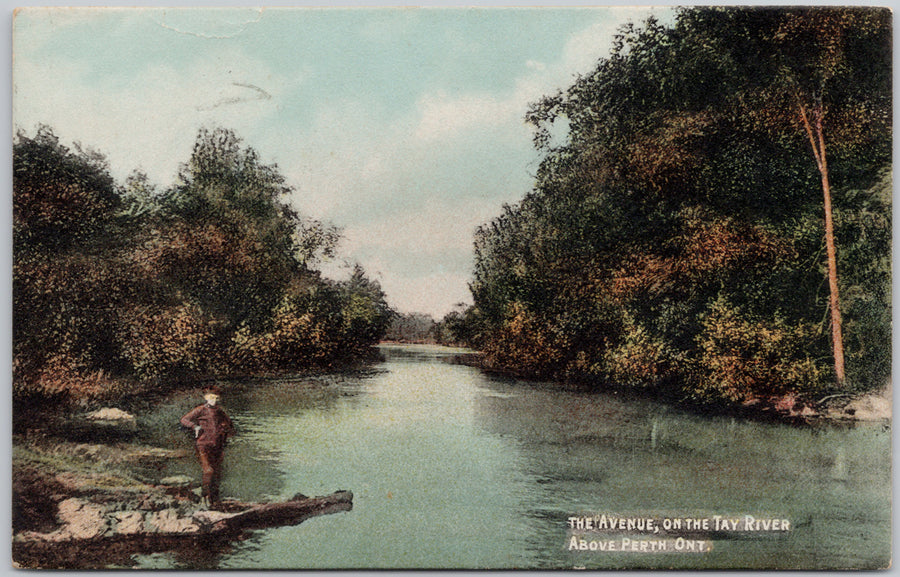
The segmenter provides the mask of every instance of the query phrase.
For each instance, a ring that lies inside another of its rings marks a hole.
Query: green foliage
[[[394,313],[387,304],[384,294],[378,282],[368,278],[363,268],[357,264],[350,278],[339,285],[343,336],[343,346],[350,350],[359,350],[381,339],[384,335]]]
[[[599,363],[586,367],[589,373],[628,388],[662,390],[677,373],[677,355],[667,343],[630,319],[626,319],[622,336],[614,347],[606,349]],[[585,363],[589,357],[584,351],[578,362]]]
[[[39,247],[49,250],[66,250],[99,234],[112,217],[119,203],[113,180],[110,176],[104,159],[96,153],[78,148],[73,152],[61,145],[56,137],[48,127],[42,125],[33,139],[21,133],[17,134],[13,152],[13,220],[15,248],[19,252]]]
[[[299,359],[309,366],[328,366],[337,360],[347,358],[360,353],[383,338],[393,313],[387,304],[378,283],[367,278],[363,269],[357,266],[349,280],[342,282],[325,282],[309,278],[298,278],[284,294],[280,303],[274,308],[266,330],[254,332],[245,324],[232,335],[230,359],[241,372],[261,371],[281,371],[297,366]]]
[[[173,307],[147,307],[133,306],[124,308],[121,312],[118,339],[121,344],[122,354],[130,363],[134,376],[141,379],[147,379],[159,376],[189,375],[204,372],[210,366],[213,353],[214,326],[212,320],[206,317],[196,305],[181,303]]]
[[[641,27],[628,25],[619,32],[610,55],[565,90],[535,103],[525,119],[535,127],[535,143],[544,156],[532,192],[476,232],[472,319],[465,324],[491,362],[534,375],[675,393],[704,402],[739,403],[781,395],[809,395],[824,388],[833,375],[820,364],[830,356],[821,180],[800,115],[801,107],[818,107],[827,139],[835,212],[849,379],[859,388],[878,387],[889,377],[890,286],[890,13],[882,8],[684,8],[670,27],[651,19]],[[553,145],[554,122],[565,120],[569,136],[561,145]]]
[[[723,398],[736,403],[748,404],[766,397],[776,397],[788,394],[805,395],[821,391],[823,376],[828,371],[809,356],[808,342],[814,339],[814,328],[807,324],[791,325],[777,317],[765,320],[744,316],[740,310],[729,305],[725,299],[718,299],[711,307],[703,322],[703,328],[697,339],[698,354],[693,358],[694,365],[688,373],[689,391],[700,398],[718,400]]]
[[[296,365],[299,358],[309,365],[325,365],[337,356],[340,343],[340,328],[339,305],[336,292],[325,289],[300,297],[287,295],[273,312],[270,330],[254,334],[245,324],[233,336],[233,358],[240,369],[247,372],[262,370],[275,371]]]
[[[347,282],[326,281],[312,267],[320,257],[333,255],[340,236],[335,227],[297,215],[284,198],[291,191],[276,165],[266,165],[229,130],[200,130],[191,158],[181,168],[178,184],[160,192],[143,174],[135,172],[120,186],[109,176],[104,159],[95,153],[64,148],[49,128],[41,128],[33,139],[19,133],[14,144],[14,397],[19,403],[51,398],[76,401],[114,397],[127,387],[159,386],[204,375],[295,370],[328,364],[361,352],[382,338],[392,313],[379,286],[358,267]]]
[[[482,341],[482,332],[484,328],[481,311],[473,306],[468,306],[463,303],[458,303],[451,312],[446,314],[437,325],[434,330],[438,343],[450,345],[462,345],[474,348],[479,348]]]

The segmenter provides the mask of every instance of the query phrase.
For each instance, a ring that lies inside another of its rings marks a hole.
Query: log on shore
[[[312,517],[351,510],[353,496],[350,491],[339,491],[330,495],[312,498],[298,494],[289,501],[265,503],[246,503],[229,501],[224,504],[225,511],[201,511],[194,514],[192,519],[200,524],[202,533],[232,532],[280,526],[298,524]]]

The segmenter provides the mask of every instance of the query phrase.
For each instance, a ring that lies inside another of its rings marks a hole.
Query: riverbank
[[[127,568],[136,564],[136,556],[162,552],[189,558],[192,565],[205,555],[220,555],[228,551],[233,543],[244,539],[248,530],[301,523],[310,517],[351,510],[353,495],[348,491],[339,491],[327,496],[310,498],[299,493],[287,501],[268,503],[248,503],[227,499],[213,511],[201,503],[195,480],[180,475],[154,481],[143,479],[139,472],[142,468],[157,468],[164,460],[181,457],[180,452],[128,443],[73,443],[56,437],[42,436],[27,438],[19,436],[13,438],[13,564],[15,568],[81,570]]]
[[[207,556],[210,568],[243,538],[238,534],[214,535],[202,529],[210,521],[199,505],[197,478],[159,478],[168,461],[190,457],[185,450],[175,451],[147,445],[148,437],[140,434],[135,418],[118,407],[108,407],[89,412],[58,413],[51,419],[37,420],[43,427],[30,429],[13,437],[13,550],[16,565],[27,568],[92,569],[135,566],[137,556],[163,552],[175,559],[185,558],[185,565],[202,566]],[[836,395],[820,400],[820,410],[801,417],[790,414],[799,412],[795,401],[787,398],[779,408],[766,412],[757,407],[745,407],[747,420],[774,420],[852,428],[861,421],[891,421],[892,388],[886,387],[860,396]],[[467,351],[446,352],[442,362],[467,365],[477,364],[480,355]],[[402,347],[388,346],[384,354],[401,355],[410,352]],[[121,406],[155,404],[145,398],[131,399]],[[537,389],[558,390],[561,385],[533,383]],[[627,392],[613,395],[627,404]]]
[[[168,484],[147,482],[140,474],[141,469],[154,468],[166,459],[177,457],[174,451],[123,442],[107,443],[77,443],[38,431],[32,431],[27,435],[14,435],[12,462],[13,484],[13,561],[16,567],[90,569],[127,564],[127,558],[109,557],[104,548],[91,555],[95,547],[88,547],[104,537],[133,536],[171,531],[199,509],[199,499],[190,490],[190,483],[184,479],[171,479]]]
[[[832,422],[844,423],[892,420],[892,384],[889,382],[879,388],[861,392],[837,393],[825,395],[817,399],[802,398],[789,394],[777,397],[760,398],[752,402],[731,406],[702,404],[679,398],[654,395],[644,391],[611,387],[602,389],[606,392],[627,397],[644,398],[651,397],[661,401],[683,407],[691,411],[706,414],[722,414],[767,421],[781,421],[795,424]],[[453,362],[471,366],[490,374],[533,382],[545,382],[525,372],[506,367],[501,367],[485,362],[483,354],[473,351],[454,356]],[[555,387],[578,390],[598,390],[594,386],[578,383],[553,383]]]
[[[16,500],[30,496],[32,518],[47,521],[29,541],[18,523],[14,558],[22,567],[67,568],[133,567],[167,569],[291,569],[420,567],[565,568],[574,564],[596,568],[622,568],[613,558],[573,559],[562,546],[565,516],[585,506],[634,512],[661,505],[647,502],[642,495],[665,495],[679,515],[709,510],[712,495],[721,511],[737,514],[782,510],[783,495],[791,494],[790,513],[799,530],[783,546],[797,566],[874,567],[872,548],[880,548],[890,523],[882,515],[889,484],[889,429],[855,422],[789,427],[753,419],[706,417],[657,402],[604,392],[564,390],[558,385],[492,377],[459,363],[460,351],[422,346],[381,348],[387,361],[372,370],[310,379],[274,379],[228,384],[228,410],[239,425],[239,434],[229,448],[225,495],[249,501],[284,500],[300,491],[318,495],[342,486],[359,491],[354,513],[275,532],[249,533],[247,538],[221,538],[205,533],[116,535],[108,516],[132,512],[141,505],[132,492],[118,493],[114,488],[132,485],[155,496],[161,509],[141,509],[141,526],[158,525],[161,510],[193,507],[167,495],[161,477],[186,473],[196,490],[197,470],[193,455],[154,451],[154,446],[191,452],[190,440],[177,431],[177,418],[193,400],[192,392],[180,392],[136,415],[136,432],[130,436],[126,422],[120,436],[101,443],[33,430],[14,439],[17,478],[37,477],[29,491],[17,486]],[[54,542],[45,536],[72,532],[73,527],[60,531],[71,512],[109,505],[101,515],[102,537]],[[747,559],[763,559],[755,542],[731,543],[698,562],[703,568],[744,567]],[[534,535],[536,546],[525,558],[518,535]],[[434,520],[410,534],[408,520],[418,518]],[[797,478],[816,488],[813,492],[797,491]],[[808,543],[832,543],[811,554]],[[484,519],[504,519],[506,532]],[[763,560],[754,569],[781,566]],[[118,411],[99,411],[100,416],[122,416]],[[852,559],[837,551],[860,551]],[[644,558],[626,562],[644,568]],[[846,534],[860,537],[847,547]],[[82,439],[99,436],[85,429]],[[843,405],[843,397],[825,401]]]
[[[879,421],[892,419],[892,385],[889,383],[879,389],[858,395],[839,395],[821,402],[822,407],[821,414],[826,418],[834,420]]]

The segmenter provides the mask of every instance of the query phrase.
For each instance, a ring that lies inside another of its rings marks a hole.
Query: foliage
[[[408,343],[433,343],[438,341],[438,323],[429,315],[421,313],[396,314],[392,319],[384,336],[387,340]]]
[[[699,397],[724,398],[732,402],[745,404],[758,401],[762,397],[784,395],[788,393],[807,394],[821,390],[824,369],[809,356],[807,344],[813,337],[814,329],[808,324],[792,326],[779,317],[768,320],[748,318],[721,298],[713,304],[703,321],[703,327],[697,339],[698,353],[694,359],[696,366],[689,373],[693,393]]]
[[[18,403],[43,399],[86,400],[120,394],[125,387],[161,386],[199,376],[257,371],[289,371],[324,365],[361,352],[383,336],[392,313],[379,286],[358,266],[350,280],[339,283],[323,279],[313,267],[320,258],[333,256],[340,236],[337,228],[299,215],[285,199],[291,190],[276,165],[267,165],[230,130],[200,130],[191,158],[181,166],[178,183],[162,191],[136,171],[120,186],[110,176],[104,159],[94,152],[64,148],[49,128],[43,126],[34,138],[19,133],[14,144],[14,397]]]
[[[144,379],[164,375],[188,375],[206,371],[213,352],[213,321],[205,317],[198,306],[180,302],[177,306],[167,308],[139,306],[128,307],[121,312],[118,339],[121,344],[122,354],[129,362],[135,376]]]
[[[483,323],[479,317],[481,311],[473,306],[468,306],[464,303],[457,303],[452,311],[448,313],[436,325],[434,329],[438,343],[450,345],[465,346],[479,348],[481,341],[481,332],[483,328]]]
[[[464,329],[495,364],[536,375],[677,394],[706,402],[738,403],[774,395],[809,395],[826,387],[834,373],[826,368],[830,355],[820,166],[813,161],[800,110],[815,111],[828,145],[828,163],[834,207],[849,379],[859,389],[880,386],[889,375],[890,197],[890,13],[878,8],[685,8],[670,27],[650,19],[641,27],[630,24],[621,29],[610,55],[565,90],[534,103],[525,119],[535,127],[535,144],[544,156],[532,191],[475,232],[474,305]],[[569,137],[559,145],[551,137],[556,122],[565,120]]]
[[[24,251],[40,247],[46,250],[63,250],[98,235],[110,220],[119,201],[113,180],[109,175],[105,160],[96,153],[78,148],[74,152],[63,146],[48,127],[42,125],[33,138],[18,133],[14,147],[13,176],[15,192],[13,199],[13,219],[15,250]]]

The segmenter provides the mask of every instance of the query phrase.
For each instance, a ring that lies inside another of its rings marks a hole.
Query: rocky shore
[[[888,384],[882,388],[860,396],[838,396],[821,403],[821,416],[834,420],[875,421],[892,420],[892,386]]]
[[[235,542],[246,537],[247,531],[265,527],[299,523],[312,516],[348,510],[352,507],[352,493],[342,491],[323,497],[309,498],[299,494],[289,501],[273,503],[246,503],[227,499],[219,510],[209,510],[201,504],[196,480],[180,476],[164,478],[154,483],[145,482],[137,472],[155,468],[164,460],[184,456],[177,452],[124,442],[110,443],[77,443],[33,432],[28,435],[15,435],[13,439],[13,563],[16,568],[65,569],[105,569],[134,566],[136,555],[166,551],[178,555],[194,557],[212,552],[220,556]],[[116,413],[114,418],[128,425],[128,418]],[[103,423],[107,427],[123,424]]]

